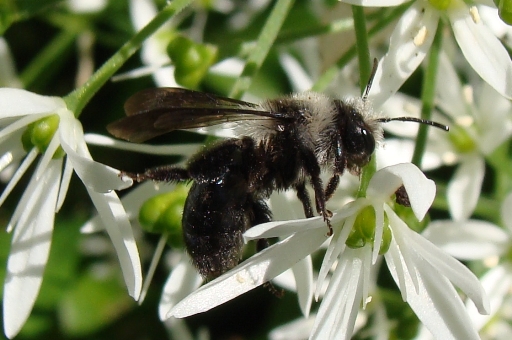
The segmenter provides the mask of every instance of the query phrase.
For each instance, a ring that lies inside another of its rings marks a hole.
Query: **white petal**
[[[19,79],[18,79],[14,61],[11,54],[9,47],[5,39],[2,37],[0,40],[0,87],[23,87]]]
[[[365,248],[355,250],[351,249],[347,249],[333,275],[319,309],[317,315],[310,339],[350,339],[352,335],[362,295],[362,265],[361,254]]]
[[[412,209],[418,219],[422,220],[430,207],[435,197],[436,188],[434,182],[426,177],[416,166],[411,163],[402,163],[382,169],[376,172],[370,181],[368,188],[368,195],[377,197],[381,197],[383,201],[387,201],[390,196],[403,184],[408,194]]]
[[[406,228],[401,231],[407,235],[410,251],[417,255],[423,265],[427,260],[435,270],[437,276],[441,275],[447,278],[454,284],[460,288],[476,305],[480,313],[484,314],[489,312],[489,302],[485,292],[482,287],[478,279],[468,268],[458,261],[412,230]],[[417,270],[421,270],[420,266]]]
[[[167,317],[173,316],[180,318],[192,315],[209,310],[234,298],[272,279],[289,268],[308,255],[318,249],[325,239],[324,234],[315,230],[306,230],[306,231],[298,233],[265,249],[223,275],[201,287],[196,291],[178,303],[169,313]]]
[[[74,169],[77,174],[88,189],[101,193],[105,193],[114,190],[121,190],[131,186],[133,184],[133,180],[125,176],[120,176],[120,171],[116,169],[94,161],[90,158],[81,156],[69,147],[67,143],[61,140],[61,145],[69,158]]]
[[[4,118],[46,113],[56,113],[58,110],[67,108],[61,97],[51,97],[39,95],[25,90],[12,88],[0,88],[0,119]]]
[[[34,187],[28,185],[35,190],[26,191],[25,195],[31,196],[24,207],[24,214],[17,223],[14,232],[7,268],[4,290],[3,302],[4,330],[7,337],[12,338],[18,333],[29,316],[39,291],[50,249],[51,243],[54,219],[54,213],[60,177],[60,161],[53,160],[47,170]],[[32,181],[36,180],[33,176]]]
[[[425,237],[437,246],[457,258],[465,260],[469,260],[484,259],[491,256],[499,256],[507,250],[510,239],[508,234],[502,229],[491,223],[485,221],[471,220],[460,222],[455,222],[451,221],[435,221],[429,224],[422,234]]]
[[[469,14],[469,8],[464,4],[448,12],[456,40],[469,63],[478,74],[498,92],[510,99],[512,98],[512,66],[512,62],[508,53],[497,37],[481,22],[475,23]]]
[[[381,105],[398,90],[405,81],[419,65],[423,60],[432,43],[436,31],[439,18],[439,13],[422,1],[417,1],[404,13],[393,32],[390,39],[389,50],[380,62],[372,85],[370,96],[376,108]],[[415,42],[415,38],[420,35],[424,35],[423,39]]]
[[[447,189],[447,195],[450,213],[454,220],[459,221],[468,219],[471,215],[478,201],[485,172],[485,165],[484,161],[479,155],[473,154],[463,159],[449,183]]]
[[[338,258],[342,252],[346,250],[346,241],[353,226],[354,225],[357,214],[353,214],[347,218],[339,232],[335,232],[332,238],[331,238],[322,262],[322,264],[318,275],[315,293],[315,299],[319,300],[318,299],[321,293],[328,274],[338,260]]]
[[[309,229],[311,230],[321,228],[328,228],[322,217],[313,217],[313,218],[282,221],[275,221],[257,225],[247,230],[244,234],[244,239],[247,241],[263,238],[282,237],[286,237],[294,233]]]
[[[490,302],[490,315],[483,315],[479,313],[473,302],[469,299],[467,304],[468,308],[468,312],[471,318],[473,323],[478,330],[484,327],[489,320],[496,316],[496,315],[504,305],[506,297],[510,292],[510,288],[512,285],[512,269],[509,264],[498,265],[487,272],[480,280],[485,290],[488,294]]]
[[[306,319],[301,318],[282,325],[278,327],[273,329],[269,334],[269,340],[285,340],[296,339],[294,340],[308,339],[316,317],[312,316]]]
[[[313,86],[313,82],[311,78],[305,71],[301,65],[296,58],[287,53],[282,53],[284,54],[280,54],[279,59],[281,65],[288,76],[292,86],[294,92],[303,92],[309,90]]]
[[[304,231],[306,228],[311,230],[320,228],[328,228],[322,217],[313,217],[313,218],[284,221],[276,221],[260,224],[247,230],[244,234],[244,239],[247,241],[261,238],[282,237],[286,237],[293,233]],[[343,223],[344,219],[353,214],[363,205],[364,205],[366,201],[360,199],[353,202],[348,203],[341,209],[334,213],[331,219],[331,225],[334,227]],[[326,235],[328,230],[326,229]]]
[[[478,108],[475,112],[477,116],[475,118],[480,135],[477,141],[479,148],[485,155],[488,155],[509,138],[512,132],[512,123],[510,118],[511,106],[510,100],[506,99],[487,84],[483,83],[476,99],[478,104]]]
[[[164,286],[158,309],[160,320],[164,320],[168,319],[167,313],[180,301],[199,287],[202,281],[201,277],[198,273],[196,268],[192,265],[189,257],[183,254],[183,260],[173,269]]]
[[[161,145],[155,145],[135,143],[122,141],[103,135],[89,133],[84,136],[86,143],[106,147],[111,147],[120,150],[125,150],[144,153],[145,154],[162,155],[166,156],[173,155],[191,155],[196,153],[205,144],[197,144]]]
[[[157,13],[157,9],[153,1],[149,0],[130,0],[130,10],[131,20],[136,30],[137,31],[141,30],[152,19]]]
[[[142,275],[139,254],[131,227],[125,211],[118,197],[114,192],[103,194],[98,193],[88,189],[89,194],[102,220],[114,246],[121,265],[122,272],[130,295],[136,300],[138,299],[141,291],[142,283]]]
[[[306,319],[309,315],[310,310],[312,301],[314,288],[313,281],[313,267],[312,263],[311,256],[307,256],[292,267],[292,269],[295,279],[299,304],[302,313]]]
[[[456,291],[448,280],[444,277],[439,275],[436,269],[427,264],[423,265],[418,266],[419,288],[419,292],[416,294],[416,288],[410,279],[410,275],[405,275],[405,284],[407,292],[407,301],[421,321],[430,331],[436,339],[479,339],[478,335],[473,327],[464,307]],[[385,256],[388,267],[396,283],[398,283],[398,276],[395,265],[388,252]]]
[[[453,62],[444,51],[441,51],[439,58],[439,63],[436,81],[436,101],[442,110],[447,113],[450,117],[455,119],[462,116],[466,116],[468,113],[466,100],[463,96],[462,85],[454,67]]]

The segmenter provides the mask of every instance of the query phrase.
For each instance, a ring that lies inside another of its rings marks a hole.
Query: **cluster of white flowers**
[[[173,334],[190,335],[179,319],[210,310],[270,281],[296,293],[303,318],[274,329],[269,335],[273,339],[349,339],[363,328],[372,338],[386,338],[394,326],[388,317],[378,274],[384,270],[395,284],[403,301],[408,304],[422,324],[417,338],[458,339],[498,338],[510,332],[512,273],[510,254],[512,242],[512,182],[509,168],[512,164],[506,147],[512,135],[512,61],[501,40],[507,41],[509,30],[492,22],[499,20],[497,9],[490,1],[468,5],[464,0],[345,0],[347,4],[372,7],[388,7],[409,4],[390,36],[386,51],[379,63],[369,98],[383,116],[419,116],[421,101],[398,91],[429,54],[437,33],[446,35],[438,58],[433,119],[450,126],[451,132],[429,131],[425,154],[420,167],[410,163],[418,129],[390,124],[387,130],[395,136],[382,142],[376,153],[378,170],[373,174],[362,197],[356,195],[356,177],[349,175],[343,176],[340,188],[328,204],[333,214],[331,221],[333,232],[329,237],[322,217],[302,218],[302,205],[288,192],[275,194],[270,199],[275,221],[251,227],[244,235],[246,241],[275,238],[276,242],[205,285],[185,251],[174,249],[167,251],[170,273],[161,293],[158,314]],[[1,38],[0,46],[0,108],[0,178],[7,183],[0,197],[1,207],[33,163],[37,164],[6,229],[12,236],[3,292],[3,320],[5,336],[11,338],[17,335],[30,315],[42,283],[51,245],[55,216],[63,204],[74,172],[82,181],[98,214],[82,227],[84,234],[106,230],[117,253],[128,292],[135,300],[143,300],[165,244],[165,234],[159,244],[144,286],[139,252],[133,226],[143,202],[158,193],[175,190],[175,185],[157,187],[150,183],[142,184],[120,199],[116,192],[130,187],[134,181],[121,175],[120,171],[94,161],[86,145],[92,144],[152,154],[176,154],[190,156],[199,149],[196,145],[164,146],[135,145],[94,134],[84,135],[81,123],[66,99],[35,94],[21,89],[6,41]],[[165,25],[142,45],[142,69],[118,76],[118,80],[151,73],[157,86],[177,86],[165,48],[171,36],[168,31],[178,30],[178,21]],[[298,50],[304,59],[318,57],[317,43],[302,43],[292,54],[286,49],[281,50],[279,60],[295,88],[303,90],[311,87],[312,81],[296,56]],[[132,0],[129,5],[133,26],[139,32],[158,12],[152,0]],[[210,68],[225,75],[241,74],[242,59],[233,56]],[[435,170],[441,172],[451,169],[450,178],[436,190],[436,184],[423,173]],[[400,207],[395,198],[398,189],[405,189],[411,208]],[[198,34],[204,26],[204,13],[199,13],[189,35]],[[236,5],[227,0],[216,3],[217,11],[229,13]],[[484,187],[488,165],[494,172],[494,188]],[[198,131],[226,137],[233,133],[214,128]],[[429,220],[428,213],[433,203],[442,219]],[[449,22],[452,30],[437,31],[439,21]],[[458,260],[479,264],[479,270],[472,271]],[[323,255],[320,268],[314,268],[312,259]],[[72,8],[81,8],[82,3],[78,0],[70,2]],[[425,219],[426,229],[412,230]],[[265,3],[244,13],[258,12]],[[97,1],[98,10],[104,9],[104,1]]]

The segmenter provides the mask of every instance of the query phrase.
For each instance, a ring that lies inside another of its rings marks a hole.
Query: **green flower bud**
[[[170,57],[175,66],[175,77],[177,82],[181,85],[190,88],[197,88],[206,74],[211,65],[215,62],[217,55],[217,49],[214,45],[198,44],[187,38],[182,36],[178,36],[169,43],[167,50]]]
[[[498,13],[500,17],[506,24],[511,25],[512,23],[512,0],[499,0],[497,1]]]
[[[56,113],[52,115],[48,116],[41,119],[28,125],[21,138],[24,150],[28,152],[35,147],[42,153],[44,153],[52,139],[59,126],[60,118]],[[64,156],[64,152],[59,146],[53,157],[56,158],[60,158]]]
[[[182,239],[181,222],[183,209],[188,189],[184,186],[180,185],[173,191],[155,196],[144,202],[139,212],[139,221],[143,229],[148,232],[161,234],[166,233],[168,236],[168,243],[174,247],[182,247]]]
[[[392,238],[392,234],[391,230],[389,226],[389,222],[387,216],[388,215],[385,215],[385,219],[383,232],[381,244],[380,243],[379,255],[384,255],[389,249]]]

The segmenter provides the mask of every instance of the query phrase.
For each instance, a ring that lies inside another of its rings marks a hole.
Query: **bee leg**
[[[339,184],[340,178],[338,174],[334,174],[330,179],[327,186],[325,192],[325,196],[327,202],[331,197],[332,197],[336,190]]]
[[[306,148],[303,148],[301,152],[305,170],[309,174],[311,183],[313,187],[315,193],[315,197],[317,212],[321,214],[328,227],[328,231],[327,235],[330,236],[334,233],[330,222],[330,218],[332,215],[332,213],[326,209],[326,200],[322,182],[320,175],[321,170],[315,155],[313,152]]]
[[[306,218],[314,217],[313,209],[312,208],[311,204],[311,200],[305,186],[305,182],[300,182],[295,188],[296,190],[298,199],[300,200],[303,206],[304,211]]]
[[[181,182],[186,181],[191,179],[188,170],[169,165],[165,166],[161,166],[152,168],[146,170],[142,173],[134,173],[122,172],[121,175],[131,177],[134,181],[141,182],[147,180],[151,180],[159,182]]]

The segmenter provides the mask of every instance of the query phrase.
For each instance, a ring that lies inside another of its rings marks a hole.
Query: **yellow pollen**
[[[480,16],[478,10],[476,6],[471,6],[469,10],[470,15],[473,20],[476,23],[474,24],[479,24],[481,21]]]
[[[413,40],[413,42],[416,46],[420,46],[423,45],[426,39],[427,35],[427,28],[424,26],[422,26],[416,35]]]

